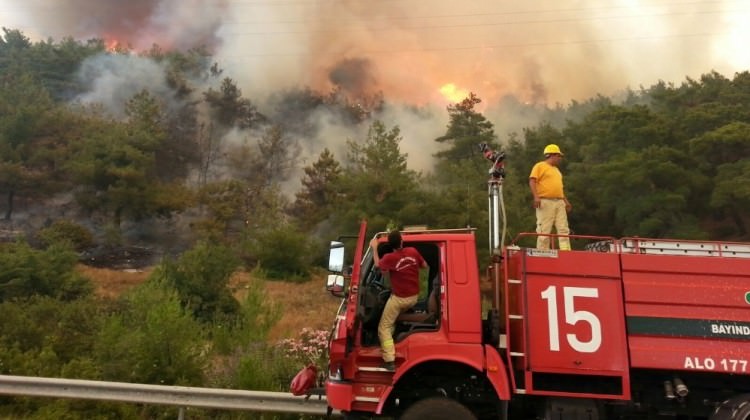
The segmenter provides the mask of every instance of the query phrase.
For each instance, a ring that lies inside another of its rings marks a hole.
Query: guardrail
[[[180,420],[184,415],[184,407],[193,407],[266,412],[294,413],[326,416],[328,409],[327,402],[324,396],[313,396],[307,398],[289,393],[175,386],[170,386],[86,380],[0,375],[0,394],[9,395],[99,400],[176,406],[180,408]]]

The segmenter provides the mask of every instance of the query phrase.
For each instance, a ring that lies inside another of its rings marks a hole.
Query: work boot
[[[389,372],[395,372],[395,363],[392,361],[388,362],[384,362],[381,366],[382,369],[384,369]]]

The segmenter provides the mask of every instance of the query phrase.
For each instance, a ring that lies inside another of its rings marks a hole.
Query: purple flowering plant
[[[300,332],[298,337],[281,340],[279,344],[286,357],[302,363],[306,365],[313,364],[317,366],[319,371],[323,371],[327,365],[328,348],[329,332],[324,330],[317,330],[309,328],[303,328]]]

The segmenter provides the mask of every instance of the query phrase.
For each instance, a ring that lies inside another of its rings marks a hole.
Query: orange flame
[[[469,92],[465,89],[458,88],[455,84],[451,83],[447,83],[440,87],[439,91],[446,99],[453,103],[457,103],[469,96]]]
[[[116,51],[120,44],[119,41],[113,38],[105,38],[104,43],[105,43],[105,47],[107,51],[112,52]]]

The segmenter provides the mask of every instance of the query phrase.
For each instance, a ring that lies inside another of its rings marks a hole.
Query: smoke
[[[483,100],[482,109],[502,137],[538,121],[547,110],[600,95],[609,96],[663,81],[677,84],[713,70],[729,76],[750,67],[746,46],[750,35],[744,24],[750,17],[745,0],[534,0],[523,2],[484,0],[457,2],[450,0],[387,0],[371,1],[335,0],[133,0],[126,2],[114,0],[28,0],[20,7],[11,0],[0,0],[7,27],[22,29],[28,36],[83,39],[100,37],[142,50],[156,43],[164,49],[207,46],[223,70],[262,111],[267,111],[266,99],[283,90],[307,87],[324,94],[335,89],[351,99],[382,97],[388,106],[378,115],[388,127],[399,125],[404,138],[402,144],[415,170],[430,170],[429,151],[436,146],[432,140],[445,132],[447,120],[445,107],[473,91]],[[137,86],[112,65],[90,63],[80,74],[94,78],[88,100],[111,98],[142,85],[159,86],[143,62],[136,65]],[[302,145],[308,164],[325,146],[341,155],[347,139],[362,138],[362,132],[321,111],[315,114],[316,137]]]
[[[23,5],[11,4],[13,0],[3,0],[0,4],[1,9],[10,9],[20,27],[6,24],[15,29],[22,29],[28,35],[43,38],[51,37],[57,39],[68,37],[83,39],[103,38],[111,47],[117,44],[140,51],[148,49],[156,43],[164,49],[185,49],[199,46],[214,47],[220,42],[215,33],[226,18],[228,0],[58,0],[51,2],[44,0],[26,0]]]
[[[446,0],[422,1],[387,1],[373,2],[325,0],[312,2],[270,2],[234,3],[230,5],[232,19],[224,23],[219,33],[224,42],[219,52],[222,63],[246,69],[244,83],[258,93],[291,82],[325,90],[335,87],[340,80],[349,81],[341,71],[378,75],[366,81],[370,92],[383,92],[387,99],[416,104],[440,102],[439,88],[448,82],[476,94],[491,103],[507,95],[518,96],[522,102],[540,104],[563,104],[601,94],[607,95],[628,87],[636,88],[663,80],[679,83],[687,76],[696,77],[713,69],[729,73],[742,70],[738,63],[730,62],[726,49],[726,36],[741,29],[738,25],[726,27],[746,4],[740,1],[556,0],[539,0],[528,2],[500,2],[488,0],[458,3]]]
[[[377,81],[372,72],[373,65],[369,60],[356,58],[358,59],[345,59],[336,64],[329,74],[329,79],[332,84],[340,88],[351,97],[360,98],[367,96],[372,86],[377,86]]]
[[[86,92],[74,100],[86,104],[96,103],[104,105],[113,116],[120,118],[125,117],[125,104],[137,93],[143,90],[147,90],[157,97],[168,98],[172,96],[171,91],[166,83],[163,66],[149,59],[136,56],[120,55],[99,55],[88,58],[84,61],[79,69],[78,76],[84,86],[88,84]]]
[[[8,19],[30,35],[59,38],[70,36],[81,39],[100,37],[142,50],[157,44],[165,49],[207,46],[215,52],[219,63],[235,76],[247,94],[266,94],[290,86],[301,85],[324,91],[338,87],[358,95],[381,93],[389,100],[419,105],[446,102],[438,89],[449,82],[465,91],[472,91],[490,103],[510,94],[527,103],[545,104],[567,103],[600,94],[607,95],[627,87],[636,88],[663,80],[677,83],[713,70],[730,74],[750,67],[750,58],[744,48],[750,36],[743,23],[750,13],[744,0],[537,0],[522,2],[483,0],[457,3],[449,0],[405,1],[300,0],[296,1],[182,0],[59,0],[54,2],[30,0],[20,6],[9,0],[0,0],[0,8]]]

